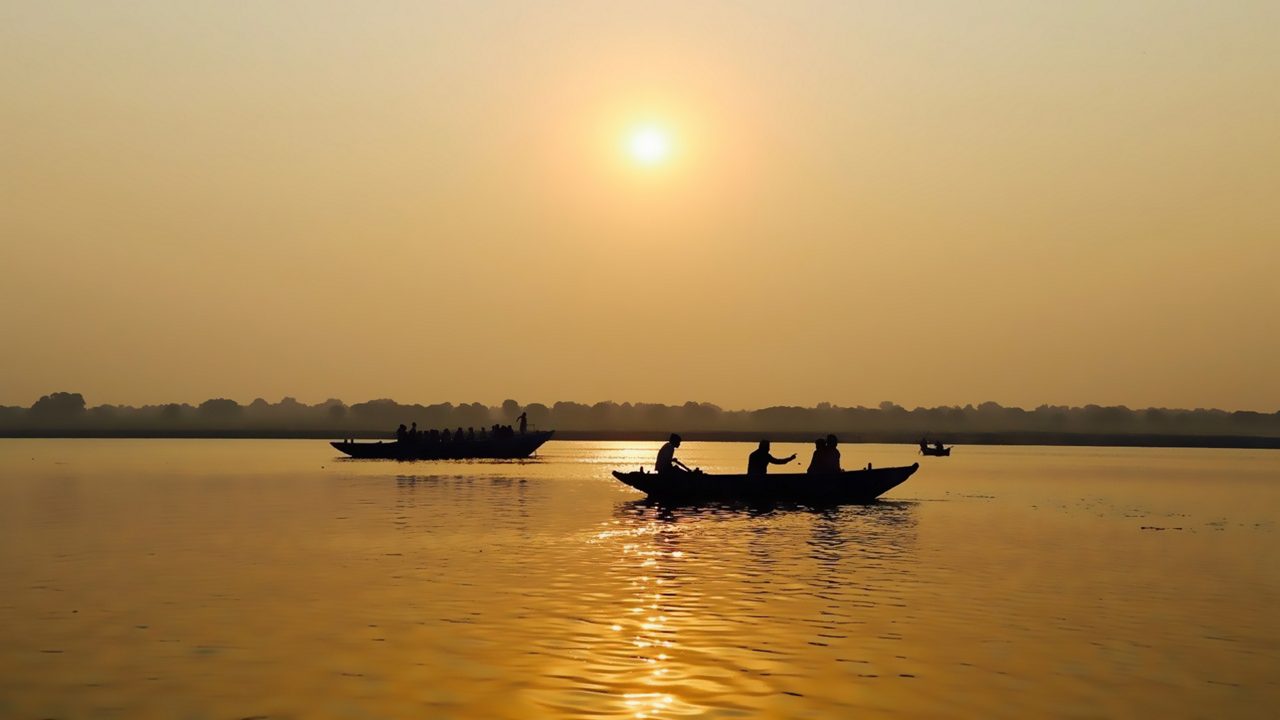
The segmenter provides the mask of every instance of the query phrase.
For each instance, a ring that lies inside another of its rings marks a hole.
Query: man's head
[[[815,445],[816,449],[820,449],[824,448],[826,444],[826,440],[823,438],[819,438],[815,440]]]
[[[675,433],[670,434],[669,442],[676,447],[680,446],[682,441],[680,436]]]
[[[766,451],[770,450],[770,441],[763,439],[759,441],[759,449]]]
[[[832,448],[836,447],[838,442],[837,437],[833,434],[829,434],[826,439],[827,446]]]

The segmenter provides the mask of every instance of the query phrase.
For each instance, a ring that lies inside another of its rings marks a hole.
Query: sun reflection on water
[[[615,570],[626,585],[629,599],[624,601],[623,614],[609,625],[611,631],[631,648],[632,665],[623,684],[633,688],[620,696],[620,714],[637,719],[699,714],[706,709],[682,699],[679,672],[679,629],[674,622],[677,615],[688,615],[680,610],[679,584],[680,564],[686,561],[686,552],[677,548],[682,530],[672,523],[664,523],[654,518],[633,516],[612,521],[609,528],[596,534],[594,540],[598,542],[622,541]]]

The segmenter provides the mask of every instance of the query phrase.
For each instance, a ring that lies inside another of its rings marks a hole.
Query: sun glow
[[[627,150],[634,161],[639,164],[647,166],[661,165],[668,158],[671,152],[671,144],[669,134],[660,127],[650,125],[634,129],[629,136],[627,142]]]

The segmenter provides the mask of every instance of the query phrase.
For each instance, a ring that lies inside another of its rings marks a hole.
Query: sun
[[[633,129],[627,140],[627,149],[631,157],[636,163],[646,166],[653,166],[661,164],[667,160],[671,152],[671,143],[669,134],[662,128],[654,125],[647,125]]]

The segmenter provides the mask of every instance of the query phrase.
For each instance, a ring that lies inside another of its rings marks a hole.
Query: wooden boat
[[[555,431],[540,431],[501,437],[441,443],[418,442],[414,443],[394,441],[360,442],[334,441],[330,443],[335,449],[354,458],[368,459],[422,460],[495,459],[517,459],[529,456],[553,435]]]
[[[870,502],[907,480],[920,467],[917,463],[910,466],[855,470],[836,473],[812,474],[790,473],[749,476],[744,474],[720,475],[697,472],[663,473],[641,471],[627,472],[613,471],[615,478],[657,500],[686,502],[699,501],[797,502],[819,504],[862,503]]]
[[[939,448],[932,446],[926,446],[921,448],[921,454],[928,456],[949,456],[951,453],[952,447]]]

